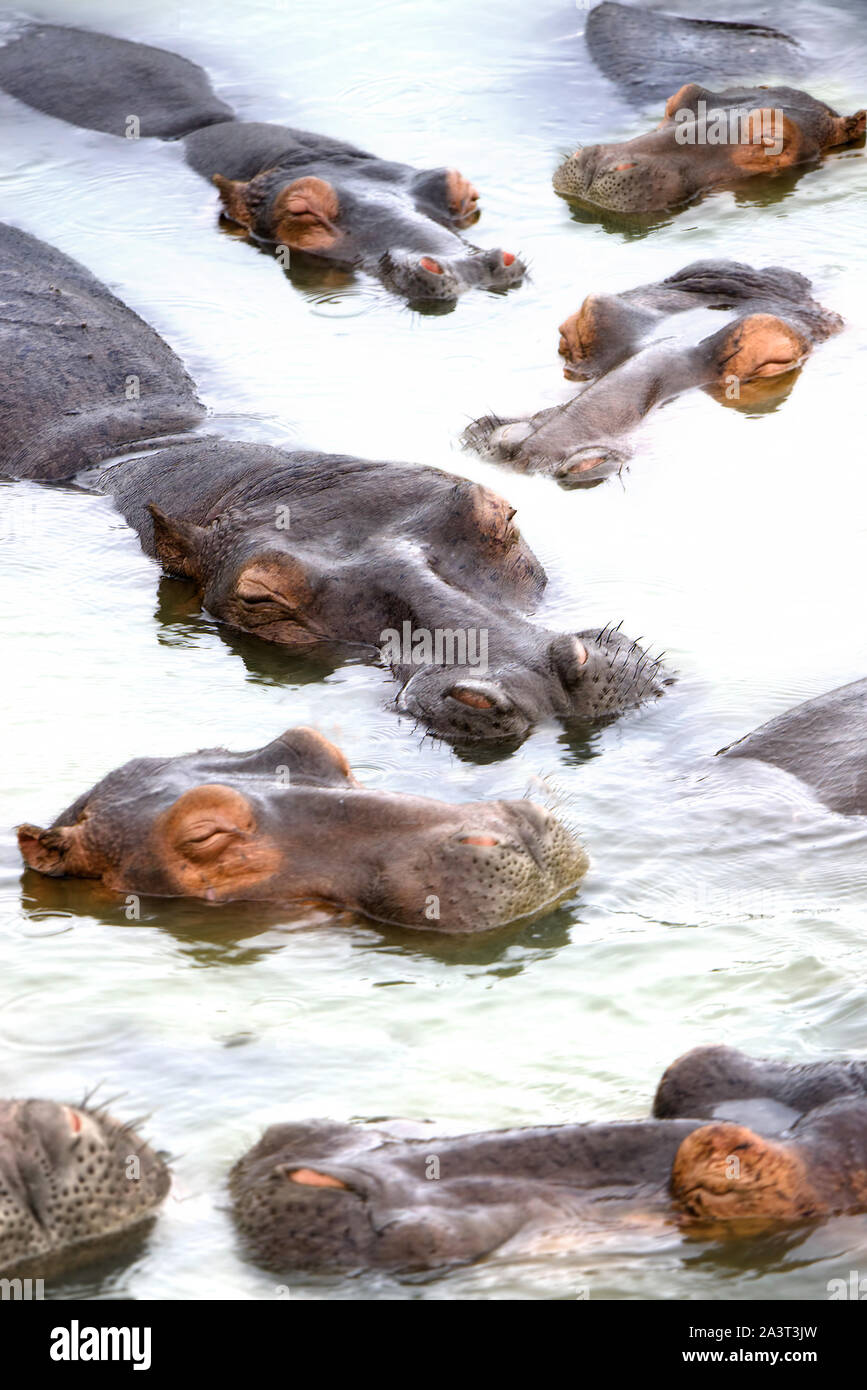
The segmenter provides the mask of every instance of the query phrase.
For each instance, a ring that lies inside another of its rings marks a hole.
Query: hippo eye
[[[469,707],[484,710],[489,710],[495,708],[495,702],[480,692],[475,690],[455,687],[449,693],[454,699]]]
[[[186,837],[181,843],[179,847],[188,858],[197,859],[203,859],[212,857],[220,853],[237,832],[223,827],[214,827]]]
[[[249,605],[275,604],[281,607],[290,608],[292,606],[288,599],[274,590],[266,588],[255,581],[242,580],[238,585],[236,591],[237,596]]]

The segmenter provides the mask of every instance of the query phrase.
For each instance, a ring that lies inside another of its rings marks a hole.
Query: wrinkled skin
[[[752,177],[774,175],[815,162],[827,150],[860,140],[865,133],[865,110],[846,118],[807,94],[788,87],[742,88],[715,93],[690,81],[667,100],[663,121],[655,130],[623,143],[582,147],[564,161],[554,175],[554,190],[589,207],[623,215],[645,214],[683,207],[713,187],[733,187]],[[715,121],[722,114],[724,142],[715,144]],[[733,112],[744,113],[737,131],[730,125]],[[702,122],[702,102],[706,121]]]
[[[755,759],[781,768],[808,785],[822,803],[835,812],[847,815],[867,815],[867,679],[862,679],[794,707],[720,752],[725,759]]]
[[[284,905],[306,903],[358,912],[376,920],[413,928],[453,932],[486,931],[536,913],[562,899],[584,875],[588,861],[578,843],[551,814],[527,801],[451,805],[420,797],[366,790],[356,782],[342,753],[314,730],[294,728],[262,748],[241,754],[216,748],[169,759],[138,759],[115,770],[63,812],[47,831],[29,824],[18,828],[19,847],[27,866],[45,875],[98,880],[109,891],[168,897],[192,897],[215,903],[243,900]]]
[[[807,69],[807,56],[795,40],[776,29],[760,24],[697,19],[606,1],[590,11],[583,33],[593,60],[606,76],[635,101],[662,100],[689,81],[722,84],[747,80],[760,81],[768,74],[796,78]]]
[[[121,1253],[148,1229],[169,1189],[171,1175],[162,1159],[141,1140],[132,1126],[120,1123],[100,1109],[31,1100],[0,1100],[0,1276],[58,1277],[85,1263]]]
[[[465,242],[458,233],[478,220],[478,191],[455,169],[418,170],[374,156],[347,143],[285,126],[235,121],[231,109],[215,96],[201,68],[171,52],[69,27],[38,25],[25,28],[19,37],[0,49],[0,87],[37,109],[74,124],[124,137],[131,111],[139,115],[141,136],[184,137],[187,163],[218,186],[225,216],[245,229],[253,240],[379,276],[389,289],[415,303],[450,304],[471,287],[504,290],[520,284],[526,266],[512,252],[480,249]]]
[[[398,683],[400,709],[442,737],[468,743],[499,743],[524,737],[538,721],[553,717],[604,720],[661,693],[668,679],[645,651],[609,628],[557,634],[535,626],[524,615],[544,590],[545,574],[513,523],[513,508],[483,487],[433,469],[184,436],[204,415],[181,364],[159,337],[78,264],[13,228],[0,226],[0,280],[5,305],[0,324],[0,363],[5,378],[0,403],[0,466],[7,474],[44,480],[62,480],[146,440],[147,452],[89,476],[88,485],[108,493],[167,572],[194,581],[209,613],[227,625],[303,655],[337,642],[372,660],[387,659]],[[416,630],[487,634],[487,671],[454,648],[417,665],[384,650],[384,631]],[[129,380],[139,385],[127,400]]]
[[[518,1129],[445,1138],[397,1139],[379,1129],[320,1121],[272,1126],[231,1171],[230,1190],[236,1223],[247,1255],[270,1270],[359,1268],[422,1269],[541,1249],[554,1237],[558,1249],[577,1245],[599,1224],[675,1224],[690,1236],[740,1236],[867,1207],[867,1100],[863,1083],[864,1063],[819,1063],[807,1068],[756,1062],[728,1049],[702,1048],[681,1058],[664,1076],[657,1099],[659,1117],[646,1121]],[[762,1118],[764,1133],[756,1133],[738,1118],[744,1113]],[[732,1156],[738,1157],[740,1177],[733,1178]],[[677,1077],[689,1080],[679,1091]]]
[[[723,404],[752,405],[791,385],[791,377],[816,345],[841,328],[841,319],[812,300],[805,277],[777,266],[759,270],[735,261],[698,261],[663,281],[616,295],[592,295],[561,325],[559,349],[567,379],[590,382],[572,401],[522,418],[481,417],[464,432],[464,444],[517,470],[546,473],[567,488],[586,487],[622,470],[632,455],[631,435],[647,414],[660,404],[691,388],[702,387]],[[694,327],[681,316],[702,309],[725,313],[724,326],[708,334],[707,314]]]

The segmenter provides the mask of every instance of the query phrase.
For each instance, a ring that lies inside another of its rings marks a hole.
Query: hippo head
[[[168,516],[152,504],[153,547],[165,570],[197,582],[207,611],[226,624],[304,654],[325,643],[351,643],[386,662],[400,683],[398,708],[437,736],[462,742],[503,742],[523,738],[538,721],[557,717],[593,720],[615,715],[662,691],[659,664],[636,645],[611,630],[558,634],[536,627],[522,613],[544,588],[544,573],[513,523],[514,509],[487,489],[433,470],[311,457],[289,472],[246,473],[211,522],[204,526]],[[291,524],[283,530],[274,520],[283,496],[292,497]]]
[[[102,1111],[34,1099],[0,1101],[0,1269],[1,1273],[27,1268],[56,1272],[112,1251],[126,1238],[139,1231],[153,1218],[171,1183],[165,1162],[140,1139],[132,1127],[118,1122]]]
[[[742,1125],[721,1122],[696,1129],[681,1143],[672,1169],[671,1188],[684,1227],[707,1231],[721,1228],[729,1233],[746,1232],[769,1225],[806,1221],[826,1213],[826,1208],[814,1188],[803,1156],[791,1143],[767,1139]]]
[[[207,750],[166,760],[138,759],[108,775],[45,830],[26,824],[18,828],[19,845],[26,864],[44,874],[99,879],[109,890],[161,896],[188,896],[215,902],[246,900],[283,904],[314,901],[402,926],[457,932],[491,929],[535,913],[561,899],[582,878],[588,863],[579,843],[546,811],[526,801],[453,805],[418,797],[366,790],[358,785],[340,751],[312,729],[294,729],[260,749],[246,753]]]
[[[843,118],[805,93],[788,88],[739,89],[716,93],[690,82],[668,99],[663,120],[657,129],[627,142],[579,148],[563,162],[554,175],[554,188],[561,195],[613,213],[634,214],[657,212],[684,204],[708,188],[755,175],[776,174],[816,158],[824,149],[860,138],[864,132],[864,111]]]
[[[348,642],[379,650],[385,630],[408,619],[417,628],[432,627],[449,617],[455,626],[488,627],[493,620],[491,609],[524,606],[543,592],[545,572],[514,523],[515,509],[491,490],[433,469],[415,469],[312,455],[287,469],[285,457],[274,451],[278,467],[242,478],[238,492],[223,500],[209,524],[202,527],[150,505],[154,551],[166,572],[192,580],[200,587],[206,611],[230,626],[303,653],[324,642]]]
[[[410,1163],[401,1162],[400,1144],[393,1155],[383,1134],[325,1121],[305,1123],[273,1125],[232,1170],[229,1183],[234,1218],[247,1253],[259,1264],[274,1271],[363,1268],[422,1269],[475,1260],[491,1252],[519,1231],[533,1211],[526,1183],[503,1194],[495,1173],[481,1171],[468,1181],[426,1181],[424,1145],[409,1145]]]
[[[412,302],[453,301],[471,287],[504,290],[520,284],[527,268],[515,254],[499,250],[483,251],[464,242],[456,230],[470,225],[478,219],[477,190],[457,171],[442,169],[419,173],[362,156],[307,169],[267,169],[248,182],[214,176],[226,215],[258,239],[343,265],[357,266],[379,276],[389,288]]]

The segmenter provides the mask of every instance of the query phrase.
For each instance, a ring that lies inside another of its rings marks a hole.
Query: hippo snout
[[[473,287],[504,290],[520,284],[526,272],[525,263],[512,252],[498,250],[474,252],[468,256],[446,257],[440,254],[420,254],[416,252],[387,252],[380,260],[379,273],[386,285],[413,303],[455,301],[465,292]]]
[[[396,704],[398,711],[422,722],[439,736],[456,743],[495,742],[507,743],[527,737],[535,718],[499,681],[475,674],[472,669],[465,670],[422,665],[410,676],[398,694]]]
[[[0,1101],[0,1273],[5,1274],[35,1262],[36,1269],[67,1269],[81,1261],[98,1238],[106,1251],[143,1228],[152,1219],[169,1188],[169,1171],[161,1158],[139,1139],[132,1127],[119,1123],[101,1110],[35,1099]],[[137,1158],[137,1181],[130,1181],[130,1156]]]
[[[644,154],[626,151],[623,146],[591,146],[582,149],[567,158],[555,173],[553,181],[555,191],[568,198],[573,198],[612,212],[634,214],[658,211],[685,201],[693,190],[685,186],[681,171],[674,161],[663,154]]]
[[[426,912],[433,901],[437,916],[428,925],[441,931],[462,932],[494,929],[536,914],[555,905],[571,892],[587,871],[588,859],[576,837],[546,809],[523,802],[502,802],[461,808],[462,825],[444,828],[436,849],[429,843],[425,850],[426,885],[435,898],[425,897]],[[406,883],[415,881],[421,866],[404,862],[403,870]]]

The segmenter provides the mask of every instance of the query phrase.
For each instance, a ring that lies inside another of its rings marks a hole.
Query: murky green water
[[[272,1120],[317,1116],[430,1118],[442,1130],[643,1116],[663,1067],[685,1048],[711,1041],[796,1060],[865,1050],[867,877],[864,827],[824,813],[771,771],[705,781],[708,755],[767,718],[867,671],[863,382],[867,369],[864,152],[836,153],[772,202],[719,194],[637,240],[576,220],[550,189],[551,171],[573,144],[639,133],[649,116],[628,108],[590,64],[579,36],[585,13],[562,0],[466,5],[447,0],[359,5],[214,0],[207,6],[131,0],[121,17],[109,0],[53,0],[35,13],[176,49],[202,64],[241,116],[314,128],[419,166],[457,165],[484,191],[476,241],[526,255],[533,278],[508,298],[469,293],[449,316],[414,315],[370,281],[292,288],[267,256],[215,231],[216,196],[183,164],[179,146],[122,141],[61,125],[0,95],[0,215],[82,260],[179,350],[223,428],[244,437],[427,463],[486,481],[517,504],[523,531],[551,574],[543,620],[579,628],[613,619],[667,651],[682,680],[665,701],[574,747],[557,726],[543,727],[508,760],[474,764],[419,736],[384,707],[391,688],[381,671],[356,665],[303,684],[277,654],[219,631],[146,557],[107,501],[66,487],[3,486],[2,617],[8,673],[0,921],[0,1093],[74,1098],[98,1082],[122,1115],[153,1111],[148,1132],[176,1155],[174,1191],[144,1255],[127,1268],[67,1284],[61,1292],[150,1298],[279,1297],[273,1280],[237,1258],[222,1186],[228,1166]],[[535,794],[579,826],[593,863],[580,895],[554,916],[492,945],[394,937],[358,921],[289,932],[247,908],[164,904],[136,925],[82,884],[22,879],[10,827],[25,818],[42,824],[109,769],[133,756],[177,753],[199,746],[254,747],[293,723],[313,723],[339,742],[368,784],[459,799]],[[589,293],[645,284],[705,255],[787,265],[813,278],[818,299],[846,315],[847,331],[818,350],[781,408],[751,417],[693,393],[657,413],[623,482],[567,496],[545,479],[517,477],[457,452],[459,430],[484,411],[519,412],[568,398],[556,355],[558,323]],[[673,1230],[615,1230],[581,1250],[485,1264],[419,1281],[292,1279],[292,1297],[561,1297],[678,1298],[826,1297],[827,1280],[867,1266],[867,1218],[848,1218],[770,1245],[726,1248],[685,1244]],[[816,73],[802,85],[849,113],[864,104],[862,4],[735,4],[724,15],[782,23],[817,45]],[[713,0],[671,6],[719,18]]]

